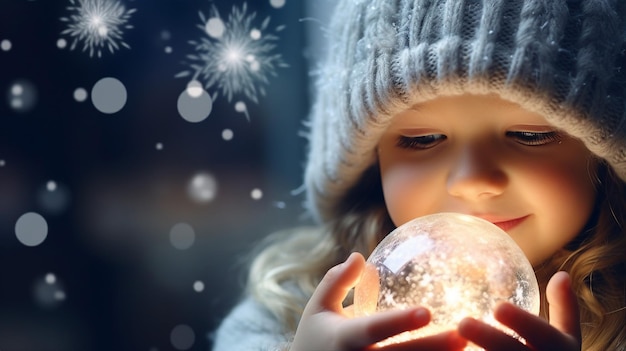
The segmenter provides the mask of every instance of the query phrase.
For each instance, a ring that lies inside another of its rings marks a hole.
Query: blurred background
[[[262,0],[252,2],[217,0],[1,0],[0,9],[0,350],[210,350],[214,330],[241,296],[248,253],[259,240],[275,230],[308,223],[303,207],[302,176],[306,146],[301,134],[310,102],[310,74],[320,53],[330,1]]]

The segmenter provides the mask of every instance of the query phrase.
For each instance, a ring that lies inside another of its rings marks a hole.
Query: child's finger
[[[345,345],[355,349],[359,349],[378,342],[400,333],[422,327],[428,324],[430,320],[430,315],[429,311],[423,308],[406,310],[394,310],[376,313],[370,316],[351,319],[345,324],[342,332],[354,336],[350,339],[359,344]]]
[[[503,303],[496,308],[494,315],[496,319],[513,330],[523,338],[536,350],[573,350],[580,349],[578,340],[553,326],[549,323],[541,318],[531,314],[509,303]]]
[[[428,310],[424,308],[414,308],[416,309],[398,310],[393,310],[377,313],[373,315],[351,319],[343,326],[339,334],[350,335],[347,345],[342,345],[349,349],[362,349],[391,337],[407,331],[415,330],[425,326],[430,322],[430,314]],[[381,348],[381,350],[389,351],[402,350],[460,350],[466,345],[466,341],[454,331],[404,342],[399,344],[391,345]]]
[[[458,326],[458,330],[461,336],[481,347],[487,350],[495,350],[522,351],[527,350],[527,348],[517,340],[492,326],[478,320],[469,317],[462,320]]]
[[[365,261],[362,255],[358,253],[352,253],[345,262],[331,268],[325,275],[314,292],[305,309],[305,314],[314,314],[323,311],[331,311],[339,313],[342,311],[342,303],[351,288],[355,286],[365,265]]]
[[[577,299],[571,288],[571,282],[569,276],[566,272],[557,272],[550,280],[547,286],[546,295],[549,307],[550,324],[562,332],[573,337],[579,344],[581,341],[580,319]]]

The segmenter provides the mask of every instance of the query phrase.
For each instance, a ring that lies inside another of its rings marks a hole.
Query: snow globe
[[[492,315],[495,307],[500,301],[508,301],[521,308],[537,315],[540,307],[538,283],[532,267],[522,251],[508,234],[492,223],[477,217],[454,213],[439,213],[414,219],[398,227],[383,239],[368,258],[365,271],[354,291],[354,316],[365,316],[381,311],[422,306],[430,310],[432,319],[428,325],[420,329],[403,333],[383,341],[382,345],[413,339],[455,329],[464,317],[474,317],[515,336],[514,332],[497,322]],[[465,350],[483,350],[471,344]]]

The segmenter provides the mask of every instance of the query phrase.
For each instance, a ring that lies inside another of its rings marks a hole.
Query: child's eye
[[[561,140],[561,134],[555,131],[543,132],[514,131],[508,131],[506,135],[515,139],[518,143],[529,146],[539,146],[557,142]]]
[[[397,142],[397,146],[402,148],[409,149],[427,149],[435,146],[448,138],[444,135],[440,134],[428,134],[430,135],[414,136],[399,136]]]

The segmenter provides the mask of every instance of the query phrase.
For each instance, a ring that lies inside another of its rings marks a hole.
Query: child
[[[249,273],[248,295],[222,323],[215,341],[216,350],[361,350],[375,348],[378,341],[429,323],[429,312],[421,308],[387,312],[352,319],[350,290],[360,278],[365,258],[388,232],[412,218],[438,212],[460,212],[483,217],[504,229],[520,246],[535,268],[543,296],[540,318],[506,304],[499,305],[494,316],[527,340],[526,345],[474,319],[463,319],[457,330],[382,349],[389,350],[458,350],[470,341],[490,350],[626,350],[626,42],[626,2],[621,0],[339,0],[328,33],[329,55],[320,70],[310,124],[310,150],[305,175],[308,209],[320,225],[313,228],[299,228],[275,235],[256,256]]]

